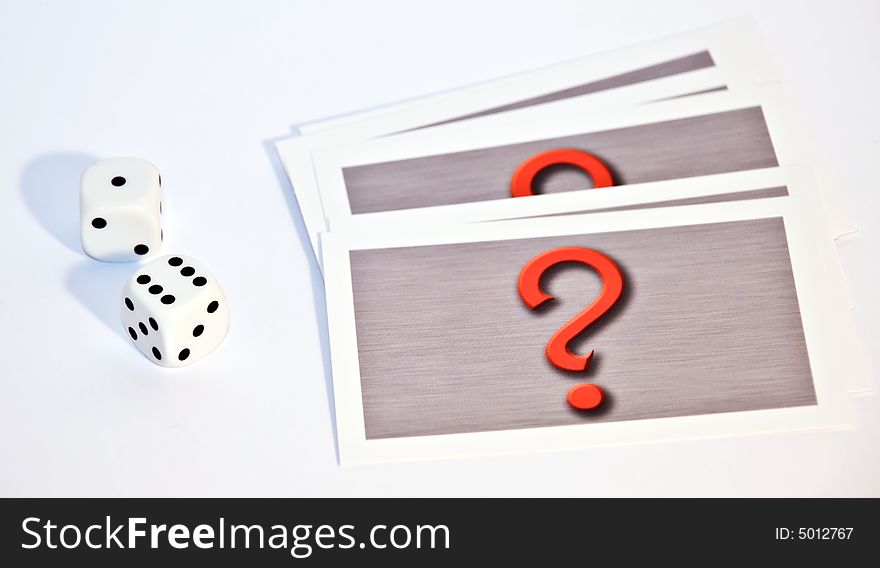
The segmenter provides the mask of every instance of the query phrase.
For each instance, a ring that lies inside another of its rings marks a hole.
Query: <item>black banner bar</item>
[[[875,551],[880,531],[878,500],[738,499],[599,499],[280,499],[6,499],[1,502],[0,555],[5,566],[37,566],[81,562],[89,566],[190,565],[194,562],[230,561],[255,566],[284,566],[301,563],[318,566],[354,562],[406,566],[492,559],[492,566],[504,563],[593,563],[601,559],[622,562],[666,559],[710,563],[722,561],[818,560],[841,561]]]

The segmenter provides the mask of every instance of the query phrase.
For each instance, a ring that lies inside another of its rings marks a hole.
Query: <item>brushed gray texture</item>
[[[769,167],[779,165],[760,106],[738,110],[586,134],[431,156],[344,168],[343,173],[351,210],[355,214],[474,202],[510,197],[509,181],[514,171],[522,161],[537,153],[560,147],[579,148],[596,154],[612,169],[616,185],[656,181]],[[573,168],[556,167],[547,170],[536,182],[538,194],[590,188],[586,174]]]
[[[672,100],[709,93],[727,91],[729,87],[725,86],[718,86],[720,87],[709,88],[696,91],[688,93],[662,98],[651,102],[658,102]]]
[[[616,421],[809,405],[816,402],[782,219],[777,218],[724,223],[596,234],[372,250],[350,252],[366,436],[370,439]],[[570,373],[554,369],[543,355],[547,340],[563,324],[592,301],[599,288],[598,276],[587,267],[570,262],[545,275],[544,288],[557,297],[546,310],[530,311],[517,295],[517,277],[522,265],[539,252],[562,246],[583,246],[598,249],[615,258],[625,272],[625,294],[613,309],[575,340],[575,352],[597,351],[593,365],[586,373]],[[610,395],[602,411],[578,412],[568,406],[565,393],[578,382],[596,382]]]
[[[708,51],[702,51],[696,53],[657,64],[616,75],[603,79],[516,102],[457,117],[428,125],[431,126],[518,109],[616,88],[714,66],[714,62]]]
[[[751,190],[678,199],[602,208],[541,215],[534,217],[549,217],[566,216],[574,214],[596,213],[678,206],[716,203],[789,196],[787,187],[782,186],[770,188]]]

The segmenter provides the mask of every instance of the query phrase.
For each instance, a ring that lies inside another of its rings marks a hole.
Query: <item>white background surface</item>
[[[270,143],[299,123],[482,81],[743,15],[755,15],[767,34],[794,95],[843,186],[842,198],[854,209],[863,231],[840,242],[865,344],[873,349],[880,339],[880,311],[876,297],[880,209],[876,176],[880,124],[878,71],[880,6],[877,2],[682,1],[650,2],[215,2],[4,2],[0,6],[0,215],[2,258],[0,279],[0,493],[5,496],[156,495],[558,495],[880,495],[880,401],[873,395],[856,399],[860,423],[854,431],[708,440],[564,452],[341,468],[336,461],[322,283],[293,197]],[[118,322],[118,293],[134,265],[109,265],[86,259],[78,243],[78,179],[93,159],[117,155],[145,156],[161,168],[166,196],[166,251],[192,254],[221,280],[232,309],[230,334],[217,352],[193,366],[173,371],[152,365],[131,346]]]

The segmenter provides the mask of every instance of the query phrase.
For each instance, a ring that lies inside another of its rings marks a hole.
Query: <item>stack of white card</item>
[[[852,322],[851,304],[833,240],[855,230],[793,106],[761,35],[754,23],[742,20],[389,108],[302,126],[300,135],[277,143],[325,280],[340,461],[350,463],[548,449],[850,426],[850,395],[868,390],[870,379]],[[607,281],[589,263],[561,262],[539,280],[543,291],[557,299],[535,311],[525,303],[519,276],[529,262],[561,247],[596,251],[616,262],[624,291],[596,321],[582,327],[565,347],[576,358],[596,350],[585,371],[566,370],[553,361],[547,346],[554,334],[606,291]],[[594,169],[565,166],[532,167],[541,156],[556,156],[558,150],[588,155],[599,161],[611,183],[592,184],[600,177]],[[565,393],[583,382],[600,386],[605,398],[592,410],[573,408]],[[527,179],[514,179],[531,166]]]

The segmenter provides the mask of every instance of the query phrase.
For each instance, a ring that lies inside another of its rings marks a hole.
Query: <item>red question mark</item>
[[[602,281],[602,289],[592,303],[554,333],[546,347],[546,356],[555,367],[568,371],[585,371],[589,368],[594,351],[585,356],[577,355],[569,350],[568,345],[574,338],[608,311],[619,299],[623,289],[623,277],[620,269],[611,258],[596,250],[580,247],[563,247],[540,253],[525,264],[518,277],[518,291],[522,300],[529,308],[534,309],[555,297],[546,293],[540,288],[540,279],[549,268],[564,262],[579,262],[596,270]],[[604,398],[604,391],[593,383],[580,383],[569,390],[567,397],[569,404],[575,408],[585,410],[597,407]]]
[[[532,185],[535,178],[539,172],[553,165],[564,164],[578,167],[585,171],[592,179],[594,188],[609,187],[613,185],[613,177],[609,169],[602,160],[592,154],[576,149],[553,149],[532,156],[519,165],[512,176],[510,185],[512,197],[520,197],[533,195]]]

